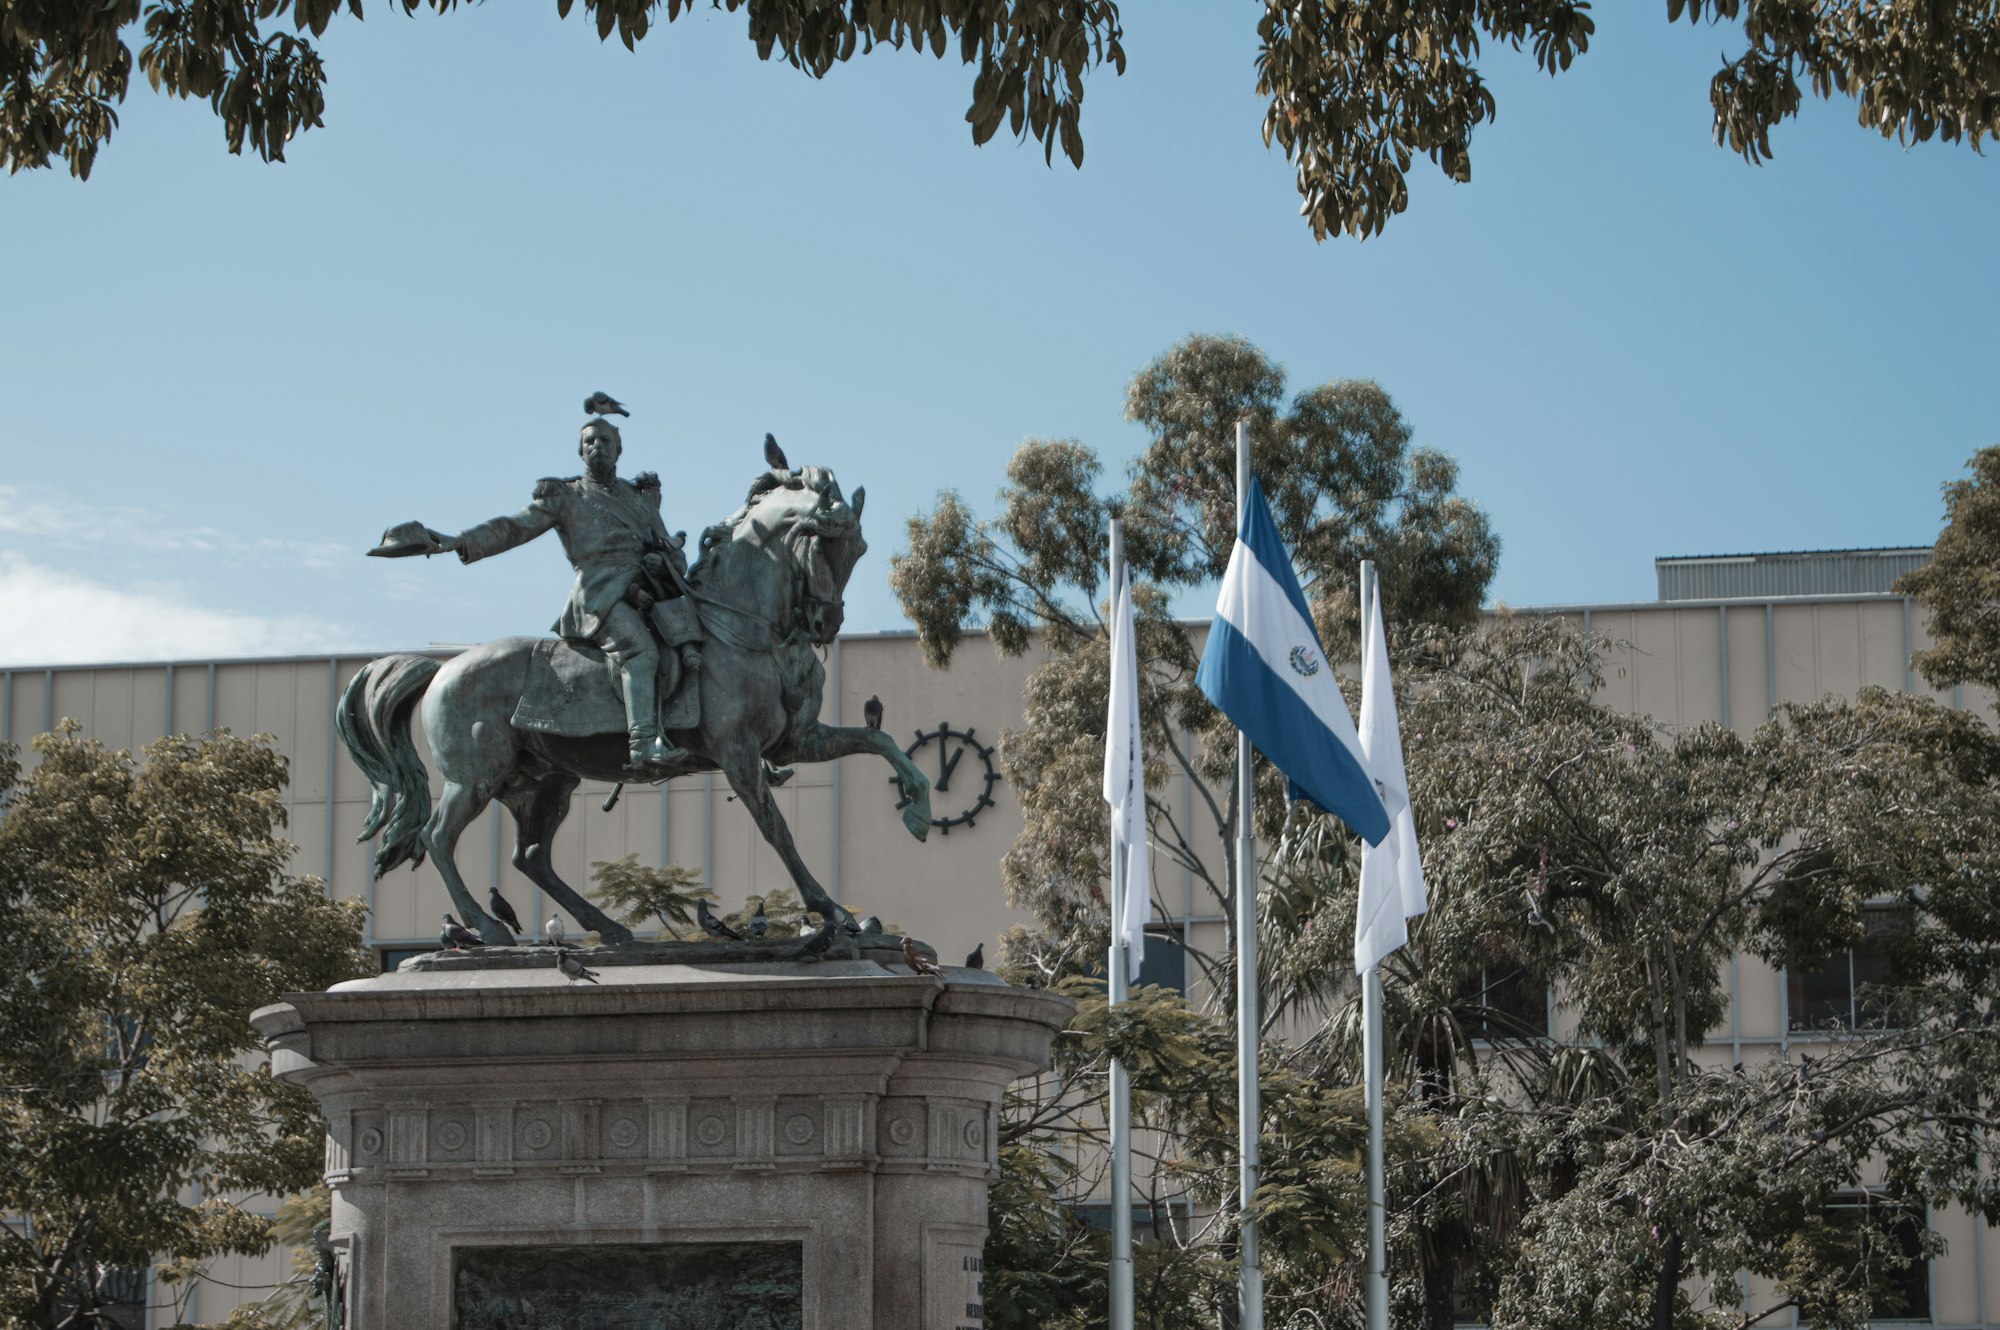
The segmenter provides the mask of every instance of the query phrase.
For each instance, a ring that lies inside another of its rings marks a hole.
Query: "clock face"
[[[977,815],[994,804],[991,791],[1001,778],[993,762],[994,749],[977,741],[971,728],[957,729],[943,722],[933,731],[918,731],[915,738],[904,751],[931,780],[932,824],[946,835],[955,826],[973,827]],[[898,809],[910,803],[899,788]],[[898,785],[893,776],[888,783]]]

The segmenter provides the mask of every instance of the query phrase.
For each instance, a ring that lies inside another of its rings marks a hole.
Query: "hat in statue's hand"
[[[442,536],[415,520],[391,526],[383,534],[377,547],[367,551],[368,556],[396,558],[438,553],[444,548]]]

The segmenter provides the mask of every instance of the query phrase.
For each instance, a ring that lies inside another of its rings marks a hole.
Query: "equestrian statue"
[[[463,922],[487,944],[510,945],[515,937],[470,894],[452,856],[458,837],[492,800],[506,804],[518,826],[514,865],[607,943],[629,942],[632,934],[554,874],[549,847],[581,780],[660,783],[678,776],[719,770],[790,873],[805,905],[829,927],[855,928],[853,917],[827,894],[802,860],[770,791],[797,764],[875,752],[892,765],[904,796],[903,822],[919,841],[930,829],[929,781],[880,729],[828,726],[819,721],[825,675],[816,649],[832,643],[842,623],[844,586],[867,547],[860,530],[865,490],[846,500],[831,469],[790,467],[770,435],[764,444],[770,469],[756,477],[740,510],[703,532],[693,567],[661,516],[661,485],[657,475],[617,476],[623,441],[619,429],[598,414],[581,427],[578,448],[584,475],[538,481],[528,508],[449,536],[412,521],[390,528],[372,554],[392,557],[453,552],[469,564],[555,531],[577,575],[551,638],[508,637],[481,644],[448,659],[403,652],[373,660],[346,686],[336,710],[336,731],[371,785],[372,802],[360,839],[380,835],[374,873],[432,858]],[[444,789],[435,809],[409,723],[417,711]],[[611,398],[594,393],[584,409],[628,414]]]

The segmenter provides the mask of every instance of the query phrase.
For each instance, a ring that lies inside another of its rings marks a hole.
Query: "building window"
[[[1484,965],[1461,986],[1458,999],[1467,1005],[1486,1009],[1467,1022],[1467,1032],[1477,1039],[1517,1039],[1549,1035],[1549,994],[1546,980],[1515,963],[1497,962]]]
[[[88,1323],[104,1330],[146,1330],[149,1285],[148,1270],[143,1267],[117,1266],[100,1266],[79,1276],[74,1298],[58,1299],[58,1313],[73,1313],[87,1305],[93,1307],[98,1315]]]
[[[1188,961],[1178,933],[1148,929],[1145,936],[1145,951],[1134,986],[1156,985],[1186,995]]]
[[[1869,1292],[1871,1321],[1926,1321],[1931,1320],[1929,1262],[1923,1252],[1925,1217],[1922,1209],[1879,1196],[1859,1193],[1840,1196],[1826,1210],[1830,1226],[1851,1232]]]
[[[1906,906],[1867,907],[1862,914],[1863,937],[1856,947],[1835,954],[1812,969],[1787,968],[1789,1016],[1793,1030],[1896,1029],[1900,1018],[1888,987],[1893,980],[1893,951],[1898,941],[1909,933],[1912,919]]]
[[[1159,1225],[1164,1227],[1170,1224],[1186,1225],[1189,1214],[1188,1202],[1175,1200],[1165,1203],[1156,1209],[1149,1204],[1134,1203],[1132,1207],[1132,1229],[1135,1240],[1144,1241],[1154,1237],[1156,1213]],[[1110,1232],[1114,1212],[1110,1203],[1091,1201],[1071,1205],[1072,1212],[1088,1228],[1099,1231]]]
[[[438,949],[434,947],[386,947],[377,949],[382,973],[389,973],[398,969],[403,961],[414,957],[433,953]]]
[[[1188,960],[1178,932],[1168,931],[1164,925],[1148,926],[1145,935],[1145,950],[1137,977],[1130,982],[1133,989],[1152,984],[1186,995],[1188,980]],[[1106,978],[1108,958],[1100,953],[1089,970],[1090,977],[1101,979]]]

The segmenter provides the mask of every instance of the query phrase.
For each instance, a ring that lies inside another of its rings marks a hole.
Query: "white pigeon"
[[[546,930],[549,942],[553,946],[560,948],[563,944],[566,931],[560,914],[552,914],[546,925]]]

